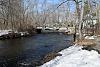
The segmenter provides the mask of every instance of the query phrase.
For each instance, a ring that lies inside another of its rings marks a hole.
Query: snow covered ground
[[[94,39],[98,36],[86,36],[85,39]]]
[[[86,50],[82,50],[82,46],[78,46],[74,45],[76,46],[72,46],[68,48],[63,50],[60,52],[58,53],[62,54],[62,56],[58,56],[54,59],[46,63],[39,67],[100,67],[100,54],[97,54],[99,53],[93,50],[91,51]]]

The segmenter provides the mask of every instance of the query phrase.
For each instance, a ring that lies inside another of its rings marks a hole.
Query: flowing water
[[[61,50],[70,46],[71,46],[72,36],[73,35],[67,35],[55,33],[52,33],[48,34],[38,34],[31,37],[27,37],[14,39],[8,40],[0,40],[0,67],[36,67],[34,66],[39,65],[43,64],[41,62],[44,56],[49,53],[52,52],[57,52]]]

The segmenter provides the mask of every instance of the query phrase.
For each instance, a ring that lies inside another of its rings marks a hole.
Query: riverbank
[[[100,61],[100,36],[86,36],[85,39],[79,40],[78,39],[75,43],[74,41],[74,44],[77,44],[65,49],[58,53],[59,54],[61,55],[56,57],[55,58],[48,62],[47,62],[41,66],[39,67],[100,67],[100,63],[99,65]]]
[[[17,31],[7,30],[0,30],[0,40],[8,39],[12,39],[17,38],[30,36],[36,34],[36,32],[33,28],[33,32],[31,29],[31,31],[29,30],[21,32]]]
[[[97,54],[99,53],[93,50],[89,51],[84,49],[81,49],[84,47],[77,45],[73,45],[75,46],[72,46],[63,50],[60,52],[58,53],[62,54],[62,56],[58,56],[54,59],[46,63],[39,67],[100,67],[100,63],[99,65],[100,61],[100,54]]]

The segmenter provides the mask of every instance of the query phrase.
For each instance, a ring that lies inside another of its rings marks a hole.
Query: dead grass
[[[79,40],[76,40],[75,44],[83,46],[95,46],[96,45],[95,40],[83,39]]]

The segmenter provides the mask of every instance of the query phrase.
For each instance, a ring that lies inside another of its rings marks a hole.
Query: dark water
[[[5,40],[1,40],[0,43],[0,67],[34,67],[37,65],[35,64],[40,65],[41,65],[41,62],[44,56],[49,53],[52,52],[57,52],[61,50],[70,46],[71,46],[71,44],[72,36],[70,35],[59,34],[55,33],[50,33],[52,34],[38,34],[34,36],[30,37],[18,38],[19,39]]]

